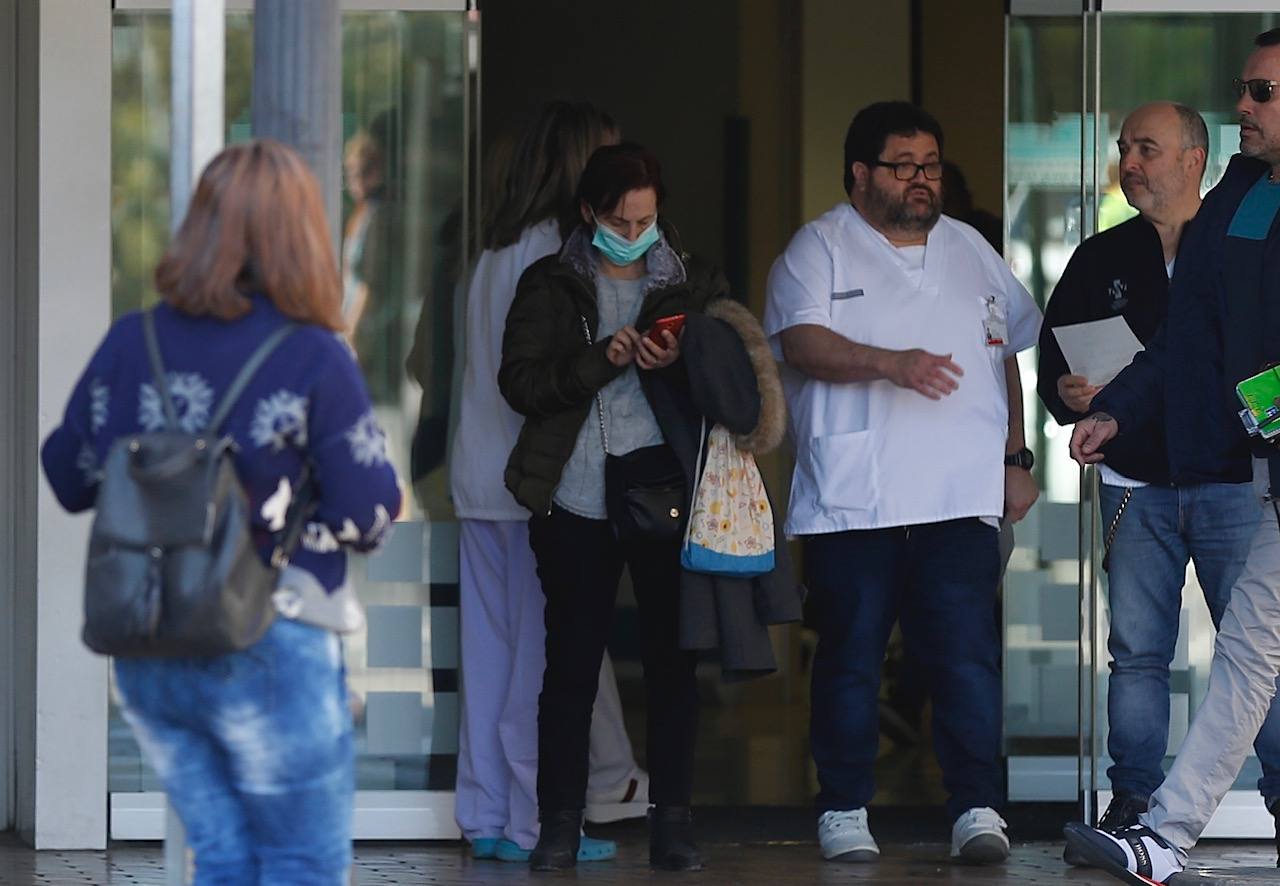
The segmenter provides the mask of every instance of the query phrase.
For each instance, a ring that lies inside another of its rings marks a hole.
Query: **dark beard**
[[[896,199],[892,195],[869,182],[867,190],[867,205],[873,218],[879,218],[885,227],[909,233],[925,233],[932,229],[941,215],[941,198],[928,191],[931,201],[929,211],[923,215],[917,215],[908,208],[907,197],[910,191],[904,193],[901,199]]]

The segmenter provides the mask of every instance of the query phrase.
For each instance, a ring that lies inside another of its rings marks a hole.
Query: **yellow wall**
[[[801,57],[802,181],[802,219],[812,219],[846,198],[842,181],[844,136],[855,111],[877,100],[910,99],[910,5],[908,0],[805,0],[793,7],[802,11]]]
[[[763,314],[765,282],[770,266],[802,221],[799,203],[801,125],[800,110],[794,96],[799,87],[800,29],[793,0],[743,0],[740,5],[738,91],[739,113],[748,119],[750,128],[749,179],[750,228],[748,234],[748,303],[757,314]]]
[[[961,166],[974,197],[975,206],[1000,215],[1003,211],[1004,29],[1004,0],[922,0],[922,104],[941,121],[946,140],[946,157]]]

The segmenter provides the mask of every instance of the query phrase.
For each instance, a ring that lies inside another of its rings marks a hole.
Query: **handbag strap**
[[[704,415],[701,420],[699,444],[695,467],[694,482],[695,491],[701,480],[704,461],[703,462],[707,435],[707,422]]]
[[[601,392],[597,391],[595,396],[602,447],[605,454],[609,454],[608,438],[604,414],[603,398]],[[585,315],[580,315],[581,327],[589,347],[595,343]]]
[[[270,355],[296,328],[297,324],[290,322],[273,331],[255,350],[235,377],[219,404],[207,428],[209,434],[216,434],[237,400],[251,381],[255,373]],[[144,334],[149,360],[157,389],[161,397],[169,430],[179,430],[180,424],[170,391],[160,350],[153,310],[143,313]]]
[[[693,523],[693,515],[694,507],[701,484],[704,463],[703,459],[707,435],[707,422],[704,415],[701,420],[699,444],[689,504],[686,512],[688,516],[685,529],[682,547],[687,548],[691,545],[691,535]]]

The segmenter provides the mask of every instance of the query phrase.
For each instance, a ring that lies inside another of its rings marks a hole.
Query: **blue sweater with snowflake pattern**
[[[235,466],[253,509],[254,536],[265,562],[269,558],[273,531],[283,525],[284,513],[306,460],[314,467],[318,508],[291,563],[311,576],[330,594],[346,586],[346,548],[368,550],[378,546],[400,507],[400,493],[383,434],[374,417],[368,393],[350,349],[331,330],[301,323],[263,363],[234,405],[220,432],[236,441]],[[100,467],[114,439],[127,434],[163,429],[166,420],[147,354],[141,313],[130,313],[113,324],[74,389],[61,424],[44,442],[41,455],[46,476],[61,505],[75,513],[95,504]],[[261,342],[288,320],[265,295],[253,295],[251,312],[235,321],[186,314],[162,303],[155,310],[156,329],[168,383],[182,429],[192,433],[205,430],[225,391]]]

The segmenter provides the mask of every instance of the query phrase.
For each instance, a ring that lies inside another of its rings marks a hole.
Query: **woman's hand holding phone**
[[[662,344],[655,343],[653,331],[641,338],[635,357],[637,363],[642,369],[650,370],[663,368],[675,362],[680,356],[679,338],[668,328],[656,329],[662,338]]]

